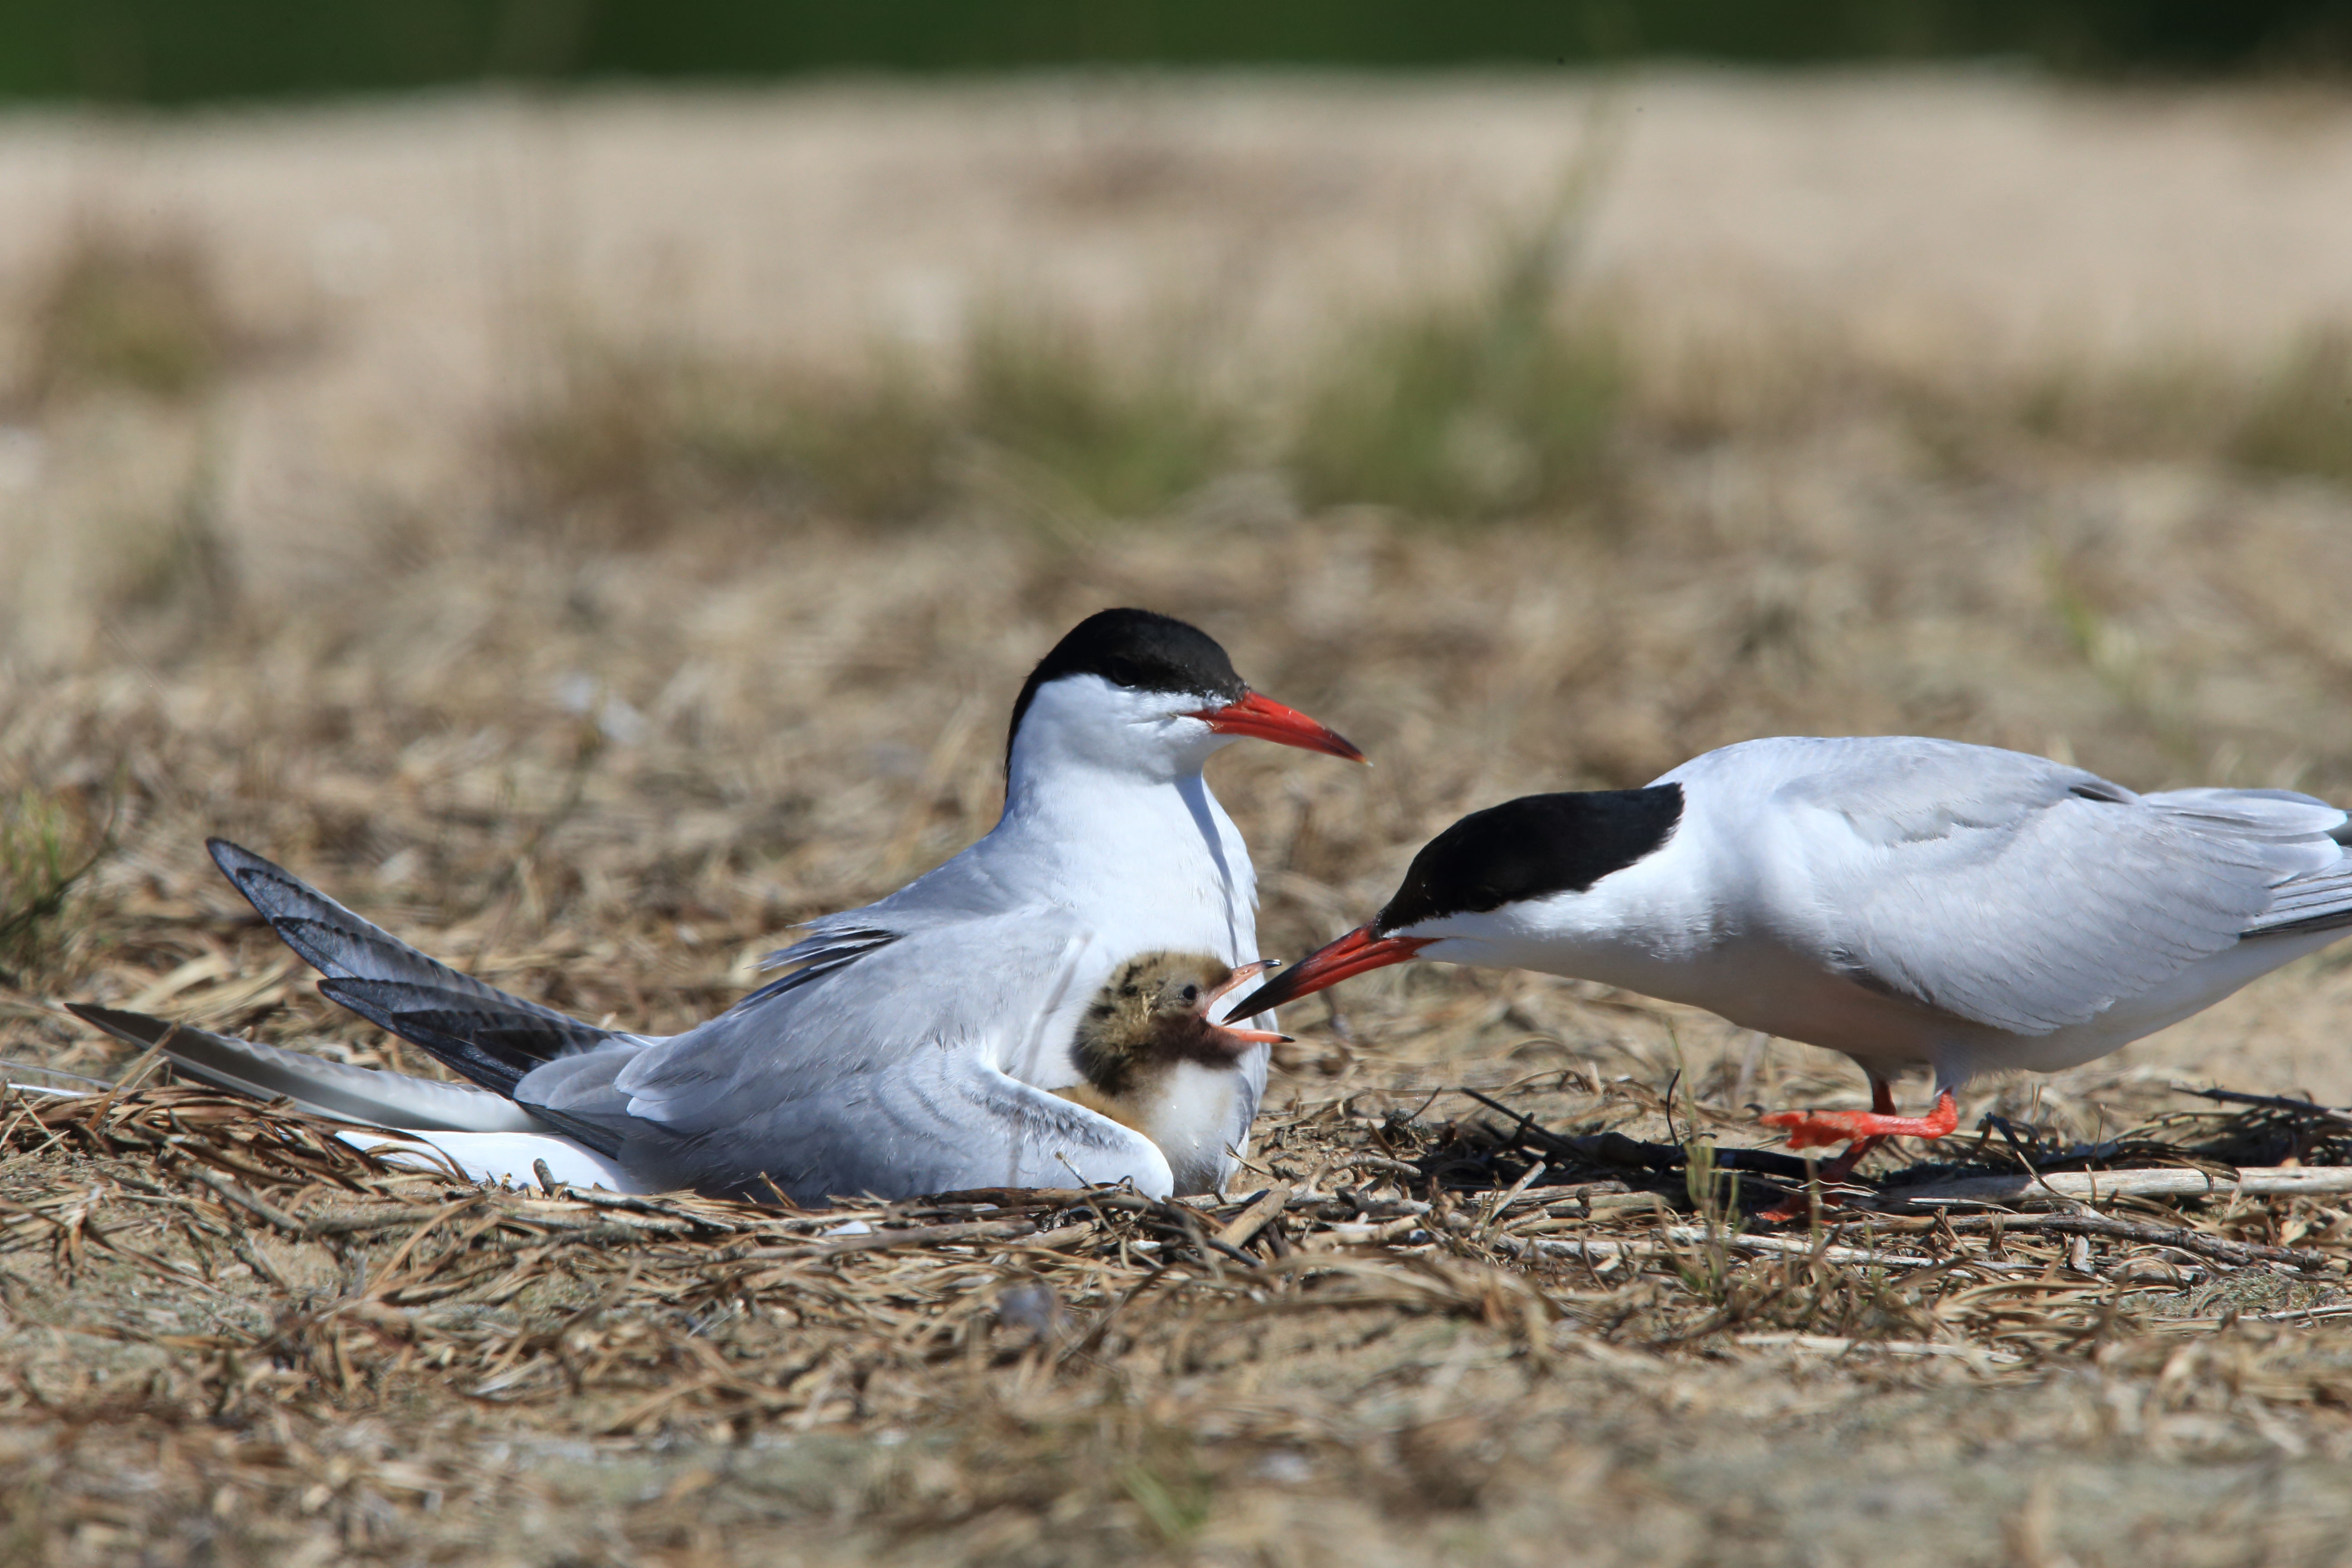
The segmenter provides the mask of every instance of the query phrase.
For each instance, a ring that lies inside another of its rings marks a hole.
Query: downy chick
[[[1212,1021],[1212,1015],[1243,985],[1275,966],[1265,959],[1235,968],[1205,952],[1146,952],[1123,963],[1088,1005],[1076,1031],[1073,1053],[1085,1081],[1054,1091],[1149,1137],[1168,1158],[1177,1194],[1214,1192],[1237,1106],[1249,1092],[1241,1058],[1256,1044],[1286,1042],[1288,1036]]]

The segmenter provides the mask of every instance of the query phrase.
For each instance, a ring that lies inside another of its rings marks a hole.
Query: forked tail
[[[618,1146],[606,1138],[584,1137],[562,1116],[548,1118],[486,1089],[360,1068],[121,1010],[68,1003],[68,1012],[133,1047],[158,1048],[179,1074],[214,1087],[266,1100],[289,1099],[300,1110],[385,1130],[376,1134],[348,1129],[338,1132],[345,1141],[389,1159],[434,1167],[449,1165],[478,1180],[528,1184],[536,1169],[544,1180],[624,1192],[653,1190],[614,1158]]]

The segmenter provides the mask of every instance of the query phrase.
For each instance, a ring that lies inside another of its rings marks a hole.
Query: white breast
[[[1238,1068],[1216,1068],[1194,1062],[1179,1062],[1169,1074],[1141,1129],[1166,1155],[1173,1173],[1176,1194],[1214,1193],[1220,1189],[1230,1160],[1225,1152],[1250,1087]]]

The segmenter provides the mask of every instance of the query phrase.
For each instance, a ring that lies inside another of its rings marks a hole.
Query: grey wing
[[[1089,938],[1066,910],[1046,908],[892,932],[888,941],[861,943],[853,960],[825,965],[805,984],[772,984],[699,1026],[630,1056],[614,1079],[629,1114],[691,1131],[727,1124],[775,1094],[834,1097],[909,1064],[923,1041],[956,1039],[986,1052],[992,1066],[1019,1069],[1031,1033],[1082,984],[1089,994],[1109,960],[1090,961]]]
[[[867,1194],[886,1198],[979,1187],[1076,1185],[1131,1181],[1150,1195],[1167,1195],[1174,1183],[1164,1154],[1143,1135],[1001,1070],[992,1042],[952,1029],[887,1050],[809,1051],[786,1039],[740,1041],[741,1070],[726,1074],[729,1091],[713,1099],[700,1092],[709,1062],[671,1063],[672,1075],[635,1073],[648,1053],[593,1052],[552,1063],[521,1085],[520,1100],[564,1122],[585,1121],[613,1131],[623,1167],[655,1184],[766,1198],[771,1183],[802,1205],[818,1205],[835,1195]],[[670,1102],[654,1098],[683,1078],[685,1093]],[[623,1079],[653,1092],[633,1095]]]
[[[1165,1196],[1174,1185],[1164,1154],[1143,1135],[1084,1108],[1003,1074],[967,1043],[948,1041],[924,1045],[910,1059],[827,1099],[774,1095],[740,1120],[681,1139],[667,1131],[625,1145],[624,1164],[661,1170],[677,1184],[761,1197],[771,1181],[799,1203],[815,1205],[835,1195],[866,1194],[884,1198],[983,1187],[1065,1187],[1132,1181],[1147,1195]]]
[[[802,1202],[864,1191],[892,1196],[962,1187],[1128,1180],[1163,1193],[1173,1183],[1162,1153],[1140,1134],[1008,1074],[1003,1068],[1032,1054],[1034,1035],[1099,983],[1092,972],[1108,965],[1066,912],[1039,909],[929,931],[902,931],[866,947],[855,962],[798,987],[770,988],[690,1032],[641,1049],[593,1051],[547,1065],[518,1086],[521,1102],[612,1128],[623,1139],[625,1163],[705,1190],[763,1191],[762,1176]]]
[[[2300,856],[2293,874],[2273,886],[2270,903],[2242,933],[2247,937],[2283,936],[2352,928],[2352,822],[2344,811],[2313,797],[2290,792],[2191,789],[2150,795],[2144,799],[2210,818]]]
[[[2298,879],[2342,874],[2341,812],[2313,798],[2277,792],[2199,790],[2140,796],[2087,773],[2016,753],[1934,744],[1891,769],[1841,770],[1792,781],[1780,791],[1782,801],[1838,820],[1796,813],[1795,830],[1812,838],[1813,893],[1833,952],[1856,980],[1995,1028],[2033,1036],[2090,1020],[2119,999],[2140,994],[2260,930],[2277,901]]]

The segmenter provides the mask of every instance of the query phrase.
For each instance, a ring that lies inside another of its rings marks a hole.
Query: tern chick
[[[1210,953],[1157,951],[1121,963],[1082,1014],[1072,1051],[1084,1080],[1054,1092],[1150,1138],[1168,1158],[1180,1192],[1213,1188],[1238,1100],[1249,1092],[1244,1061],[1254,1046],[1287,1042],[1286,1035],[1217,1022],[1212,1016],[1241,987],[1275,966],[1267,960],[1233,967]]]

